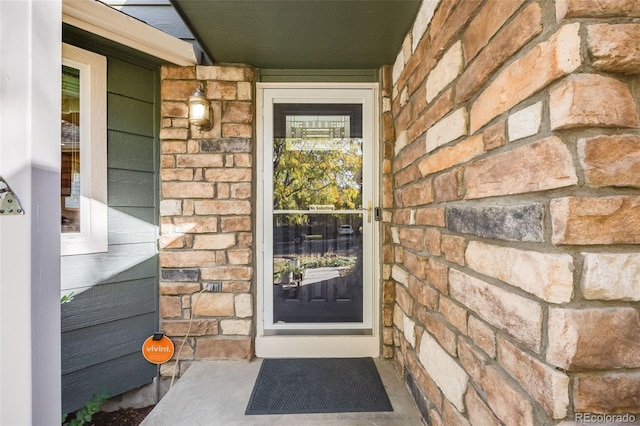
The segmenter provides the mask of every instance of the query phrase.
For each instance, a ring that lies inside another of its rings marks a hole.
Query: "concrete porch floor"
[[[244,415],[262,360],[257,359],[252,361],[202,361],[193,363],[184,375],[174,383],[173,387],[162,399],[142,423],[141,426],[164,426],[201,425],[205,426],[262,425],[315,425],[330,426],[335,425],[356,426],[365,425],[388,426],[415,426],[423,425],[416,407],[406,387],[395,371],[391,362],[378,359],[374,360],[394,410],[393,412],[316,414],[262,415]]]

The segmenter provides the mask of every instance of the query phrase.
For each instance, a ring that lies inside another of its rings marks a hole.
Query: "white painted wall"
[[[1,0],[0,5],[0,173],[17,195],[26,213],[22,216],[0,216],[0,425],[54,425],[60,423],[60,275],[59,266],[60,244],[59,238],[60,216],[59,196],[60,90],[61,0]]]

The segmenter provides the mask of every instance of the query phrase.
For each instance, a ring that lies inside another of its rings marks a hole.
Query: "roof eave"
[[[140,51],[176,65],[185,66],[197,65],[198,61],[192,44],[165,33],[100,2],[92,0],[62,0],[62,18],[63,22],[129,47]]]

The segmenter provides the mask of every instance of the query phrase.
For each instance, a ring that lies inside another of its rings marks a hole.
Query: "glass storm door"
[[[374,88],[355,89],[325,88],[273,88],[263,90],[263,183],[262,248],[264,252],[262,265],[263,305],[264,312],[263,331],[265,335],[373,335],[374,288],[373,259],[374,200],[373,155],[375,149],[374,128]]]

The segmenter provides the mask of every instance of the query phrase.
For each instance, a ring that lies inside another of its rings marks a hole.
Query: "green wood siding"
[[[148,323],[155,323],[155,312],[143,315],[138,315],[131,317],[65,332],[62,336],[62,345],[68,349],[67,356],[62,359],[62,369],[63,375],[71,372],[89,368],[98,364],[131,354],[141,353],[142,342],[154,332],[149,330]],[[100,336],[100,340],[106,344],[98,344],[96,336]],[[119,372],[112,372],[113,375]]]
[[[154,93],[156,83],[155,78],[155,71],[139,67],[131,67],[130,63],[115,60],[109,62],[108,85],[110,94],[121,95],[127,98],[131,98],[153,104],[155,96]]]
[[[138,354],[130,354],[125,356],[119,357],[106,362],[95,365],[91,368],[92,374],[95,378],[99,378],[100,384],[103,389],[115,389],[120,388],[123,377],[134,377],[138,376],[140,371],[148,370],[148,363],[143,357]],[[78,395],[78,398],[84,398],[82,405],[96,392],[96,383],[87,376],[86,370],[79,370],[62,376],[62,389],[73,389],[74,395]],[[112,374],[117,371],[119,374]]]
[[[155,267],[153,261],[156,257],[156,242],[139,244],[118,244],[109,246],[109,252],[79,256],[66,256],[62,257],[61,265],[64,290],[86,288],[84,287],[145,278],[157,275],[157,258]],[[63,310],[67,309],[70,304],[63,304]],[[136,267],[131,267],[132,263]]]
[[[108,242],[112,245],[121,245],[139,243],[144,243],[154,239],[156,235],[156,228],[152,225],[155,220],[155,209],[144,207],[114,207],[108,210],[108,225],[109,229]]]
[[[108,167],[115,169],[116,168],[141,171],[154,172],[155,164],[149,163],[148,158],[153,155],[154,149],[154,139],[151,137],[137,135],[115,131],[108,131],[108,136],[110,152],[108,159]]]
[[[108,252],[74,256],[62,256],[61,261],[61,281],[63,290],[74,290],[74,299],[61,307],[62,335],[62,376],[63,412],[70,412],[84,405],[95,394],[103,391],[116,395],[151,382],[156,373],[156,367],[141,356],[141,344],[158,328],[158,255],[157,251],[158,217],[158,164],[159,71],[157,65],[136,63],[114,56],[113,49],[102,51],[99,46],[79,46],[106,55],[108,63],[107,125],[108,239]]]
[[[79,303],[69,303],[63,314],[64,332],[78,330],[108,322],[120,320],[143,314],[156,312],[156,304],[154,299],[148,296],[157,290],[157,282],[155,277],[151,277],[115,283],[109,283],[91,287],[79,288],[80,294],[74,298]],[[96,309],[96,307],[107,306],[112,303],[114,294],[126,294],[127,298],[119,300],[118,304],[107,310],[103,309]]]
[[[155,129],[153,127],[154,121],[154,117],[153,113],[154,105],[147,102],[125,97],[121,95],[108,93],[108,109],[109,109],[107,121],[109,129],[132,134],[153,137]]]
[[[117,169],[108,169],[108,186],[109,190],[108,197],[108,202],[109,206],[125,207],[153,207],[155,202],[156,194],[148,189],[153,186],[155,179],[154,173]]]

